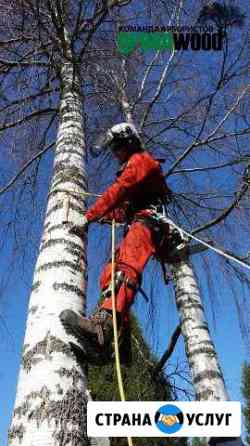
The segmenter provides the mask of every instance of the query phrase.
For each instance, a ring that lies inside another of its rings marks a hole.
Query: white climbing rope
[[[230,260],[232,260],[244,267],[250,270],[250,265],[249,265],[241,260],[232,255],[227,253],[224,251],[197,237],[193,235],[179,226],[170,219],[164,217],[162,220],[164,219],[165,222],[174,227],[179,231],[186,235],[188,237],[196,241],[219,254]]]

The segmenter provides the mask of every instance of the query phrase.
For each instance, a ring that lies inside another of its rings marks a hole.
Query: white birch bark
[[[213,342],[210,335],[208,324],[206,320],[199,289],[192,267],[188,261],[183,261],[173,265],[175,293],[177,307],[180,318],[182,334],[184,338],[185,347],[187,358],[192,376],[192,380],[196,396],[196,400],[229,400],[222,372]]]
[[[76,195],[87,190],[86,180],[82,107],[77,76],[74,71],[73,65],[69,62],[64,65],[61,71],[62,91],[60,110],[60,121],[55,152],[54,169],[49,194],[43,234],[38,258],[35,269],[34,278],[30,300],[17,393],[12,422],[9,432],[9,446],[44,446],[84,446],[90,444],[86,431],[86,404],[90,396],[87,386],[84,366],[77,361],[70,348],[69,341],[74,339],[65,333],[59,319],[60,311],[70,308],[80,313],[85,309],[86,273],[86,241],[74,235],[69,234],[69,225],[62,224],[65,219],[65,202],[68,209],[68,223],[80,224],[85,208],[84,196],[70,195],[64,191],[74,190]],[[109,444],[108,440],[96,439],[92,444]]]

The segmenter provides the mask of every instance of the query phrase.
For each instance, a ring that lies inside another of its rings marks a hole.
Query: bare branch
[[[236,109],[239,104],[240,100],[245,96],[250,87],[249,84],[242,92],[238,97],[234,104],[233,105],[228,111],[223,118],[215,128],[207,137],[207,138],[202,141],[198,142],[192,142],[179,158],[173,164],[168,171],[165,176],[168,177],[183,160],[187,157],[193,149],[201,145],[203,145],[209,142],[213,141],[213,137],[225,122],[228,118],[231,113]]]
[[[30,114],[19,120],[5,125],[1,127],[0,128],[0,132],[17,126],[32,119],[37,116],[39,116],[45,114],[45,115],[48,114],[54,113],[54,115],[57,111],[57,109],[50,108],[46,108],[48,109],[40,110],[36,111]]]
[[[173,50],[165,67],[163,71],[160,79],[158,85],[157,89],[154,96],[149,103],[145,111],[144,115],[140,124],[140,128],[143,128],[144,125],[152,108],[158,99],[161,94],[163,90],[166,79],[166,76],[168,72],[169,67],[175,55],[175,51]]]
[[[140,89],[138,94],[134,101],[133,105],[131,106],[133,111],[135,106],[141,99],[142,98],[146,83],[149,75],[152,69],[160,54],[160,51],[157,51],[155,55],[145,71],[145,73],[141,83]]]
[[[170,339],[169,345],[168,345],[167,349],[157,364],[154,371],[157,374],[163,368],[165,364],[172,354],[176,345],[178,339],[181,333],[181,325],[179,324],[176,328]]]
[[[192,231],[193,236],[194,235],[211,227],[219,223],[227,218],[243,197],[245,195],[249,188],[249,184],[244,184],[240,192],[236,193],[236,197],[229,207],[224,210],[221,214],[214,219],[209,222],[205,224],[200,226]]]
[[[239,164],[249,161],[250,155],[249,153],[249,156],[244,156],[238,159],[225,163],[218,165],[203,167],[191,168],[187,169],[183,169],[177,170],[172,173],[172,175],[186,173],[191,173],[207,171],[212,170],[212,171],[230,166]],[[225,138],[231,136],[232,136],[232,134],[230,135],[224,135]]]
[[[11,179],[9,183],[1,189],[0,190],[0,195],[1,195],[8,191],[10,188],[16,181],[24,172],[34,161],[40,157],[55,145],[55,141],[44,148],[35,155],[27,162],[24,165],[15,176]]]

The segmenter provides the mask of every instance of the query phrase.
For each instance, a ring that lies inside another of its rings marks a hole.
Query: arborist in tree
[[[117,222],[127,224],[127,229],[124,237],[116,251],[115,258],[115,292],[117,317],[120,343],[124,345],[124,334],[129,332],[129,310],[140,287],[143,269],[152,255],[161,258],[166,251],[168,240],[168,226],[159,221],[159,216],[163,215],[165,207],[163,206],[171,199],[171,192],[166,183],[158,160],[154,159],[143,147],[139,134],[133,125],[125,123],[114,125],[107,133],[105,144],[118,160],[121,166],[117,174],[116,180],[84,215],[81,227],[74,226],[70,229],[71,233],[81,236],[89,224],[95,222],[107,223],[113,219]],[[106,358],[108,362],[112,355],[113,326],[112,317],[111,276],[111,261],[105,265],[100,278],[101,296],[101,302],[93,315],[87,318],[71,310],[66,310],[61,313],[60,318],[66,330],[76,337],[85,350],[90,343],[94,352],[98,353],[102,359]],[[88,351],[88,358],[91,363],[91,355]]]

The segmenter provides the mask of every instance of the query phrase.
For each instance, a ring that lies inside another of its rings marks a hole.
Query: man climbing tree
[[[166,202],[170,200],[171,192],[166,183],[160,166],[160,162],[156,160],[144,149],[138,133],[132,124],[122,123],[114,126],[107,132],[105,146],[110,149],[121,165],[116,181],[109,187],[84,216],[82,226],[74,226],[69,231],[78,236],[82,236],[88,225],[94,221],[108,222],[114,218],[117,222],[128,223],[128,228],[124,238],[116,252],[115,286],[120,345],[124,342],[124,333],[128,332],[129,322],[129,309],[133,302],[136,293],[140,288],[142,272],[147,262],[152,255],[161,258],[161,253],[166,252],[166,245],[168,238],[168,225],[162,223],[158,220],[164,213]],[[61,313],[60,317],[65,329],[75,336],[79,342],[83,344],[85,348],[98,352],[103,361],[111,359],[112,355],[111,341],[113,332],[111,288],[111,264],[109,261],[103,270],[100,281],[102,302],[90,318],[86,318],[71,310],[65,310]],[[92,363],[97,359],[92,352]],[[91,353],[87,352],[90,363],[91,361]],[[86,336],[88,340],[86,347]]]

